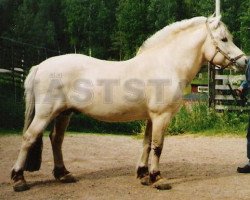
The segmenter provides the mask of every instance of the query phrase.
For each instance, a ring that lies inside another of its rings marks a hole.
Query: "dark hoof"
[[[169,185],[165,179],[161,179],[159,180],[153,184],[153,187],[159,190],[168,190],[172,189],[171,185]]]
[[[54,168],[53,172],[55,179],[63,183],[73,183],[77,181],[71,173],[64,167],[65,166],[59,168],[57,167]]]
[[[245,167],[239,167],[237,168],[237,172],[240,173],[246,174],[250,173],[250,166],[248,165],[243,166]]]
[[[148,176],[146,176],[142,178],[140,178],[140,183],[143,185],[148,186],[152,184],[150,180],[149,174]]]
[[[13,182],[13,187],[14,191],[18,192],[25,191],[31,188],[27,185],[27,184],[24,178],[23,171],[23,170],[16,171],[13,169],[11,173],[11,178]]]
[[[141,179],[140,180],[140,183],[143,185],[148,186],[152,184],[150,180],[149,172],[148,167],[144,166],[140,167],[138,167],[137,172],[137,178]]]
[[[166,179],[162,178],[161,173],[160,175],[160,171],[152,173],[150,173],[150,181],[152,182],[152,186],[157,189],[160,190],[170,190],[172,188],[171,185],[168,184]]]
[[[20,180],[16,182],[15,182],[13,186],[14,191],[16,192],[20,192],[25,191],[30,189],[30,188],[27,184],[25,180]]]
[[[63,183],[73,183],[77,182],[77,179],[70,173],[68,174],[66,174],[66,175],[59,178],[56,179]]]

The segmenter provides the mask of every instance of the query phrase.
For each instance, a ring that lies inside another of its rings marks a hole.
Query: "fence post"
[[[216,0],[216,15],[217,17],[220,16],[220,10],[221,4],[220,0]]]

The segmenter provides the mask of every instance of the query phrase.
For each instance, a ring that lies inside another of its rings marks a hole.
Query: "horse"
[[[68,54],[49,58],[38,65],[32,67],[25,81],[25,100],[26,104],[24,128],[21,148],[17,159],[11,171],[11,177],[14,191],[23,191],[30,188],[24,177],[24,171],[39,171],[41,163],[43,130],[54,120],[54,127],[49,136],[52,144],[54,163],[53,173],[56,180],[64,183],[75,182],[76,178],[65,167],[61,150],[65,131],[69,123],[72,112],[77,111],[98,120],[109,122],[124,122],[136,120],[147,120],[142,151],[136,170],[137,176],[141,184],[150,186],[159,189],[170,189],[171,187],[160,173],[159,163],[164,141],[164,132],[169,123],[182,104],[182,96],[183,90],[192,80],[206,61],[224,68],[234,65],[239,69],[246,66],[247,56],[233,43],[232,36],[226,26],[221,20],[220,16],[205,17],[201,16],[177,22],[167,26],[147,39],[133,58],[125,61],[105,61],[79,54]],[[149,169],[149,156],[152,149],[151,161]]]

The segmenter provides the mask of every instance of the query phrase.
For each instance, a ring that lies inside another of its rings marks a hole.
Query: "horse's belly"
[[[91,107],[93,106],[82,108],[84,109],[79,109],[81,112],[93,118],[101,121],[110,122],[125,122],[139,120],[147,119],[148,118],[148,114],[146,109],[144,108],[138,109],[140,108],[134,108],[128,109],[130,108],[124,108],[126,109],[119,108],[113,105],[103,105],[101,106],[97,106]]]
[[[91,117],[97,120],[107,122],[127,122],[139,120],[143,120],[147,119],[146,115],[137,115],[131,116],[127,115],[123,115],[109,116],[111,117],[105,116],[101,116],[93,115],[95,116],[89,115]]]

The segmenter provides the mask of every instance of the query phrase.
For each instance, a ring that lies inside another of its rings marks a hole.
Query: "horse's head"
[[[243,68],[245,67],[247,62],[247,58],[243,52],[233,43],[233,37],[232,37],[224,23],[220,21],[221,17],[209,17],[206,22],[206,26],[208,34],[205,43],[205,58],[209,61],[215,65],[218,65],[224,68],[231,66],[235,66],[239,68]]]

